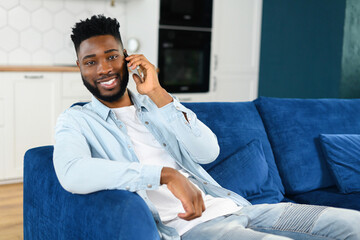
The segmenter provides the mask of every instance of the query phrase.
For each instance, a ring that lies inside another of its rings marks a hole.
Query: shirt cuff
[[[140,189],[149,190],[157,190],[155,189],[159,188],[160,184],[161,173],[163,166],[153,165],[143,165],[142,169],[141,170],[141,176],[143,176],[142,182],[142,186],[140,186]]]

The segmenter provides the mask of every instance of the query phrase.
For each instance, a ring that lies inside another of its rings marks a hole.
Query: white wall
[[[118,19],[120,23],[120,30],[122,34],[126,34],[126,1],[115,1],[115,6],[111,6],[110,0],[7,0],[0,0],[0,65],[74,65],[76,58],[74,48],[70,36],[72,26],[81,19],[84,19],[93,15],[102,13],[110,17],[114,17]]]
[[[73,45],[70,38],[71,28],[81,19],[85,19],[95,14],[103,14],[107,16],[117,18],[120,23],[120,31],[126,48],[128,38],[138,39],[141,47],[137,52],[145,55],[153,64],[157,66],[158,31],[159,23],[159,10],[160,0],[115,0],[115,6],[111,6],[111,0],[0,0],[0,65],[75,65],[76,57]],[[257,97],[257,86],[260,45],[261,15],[262,0],[214,0],[215,4],[213,23],[210,90],[208,93],[176,94],[182,101],[235,101],[252,100]],[[128,81],[130,89],[134,89],[135,85],[132,81]],[[246,72],[241,70],[246,68]]]

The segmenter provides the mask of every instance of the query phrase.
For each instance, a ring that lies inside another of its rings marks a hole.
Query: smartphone
[[[138,70],[140,68],[138,67],[134,69],[133,69],[129,67],[128,69],[130,69],[132,73],[137,75],[140,79],[140,82],[143,83],[143,79],[142,76]],[[127,50],[125,49],[123,51],[125,59],[127,56],[128,58]],[[126,64],[128,64],[128,61],[124,60],[126,61]]]

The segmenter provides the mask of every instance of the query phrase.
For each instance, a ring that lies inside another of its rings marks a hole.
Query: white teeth
[[[114,79],[112,79],[106,82],[102,82],[99,84],[104,85],[110,85],[115,81],[115,77]]]

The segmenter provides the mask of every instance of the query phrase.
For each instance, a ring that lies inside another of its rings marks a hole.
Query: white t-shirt
[[[215,218],[221,216],[233,213],[242,209],[234,203],[231,199],[220,198],[216,198],[206,194],[200,190],[204,201],[206,210],[203,213],[201,217],[188,221],[182,219],[177,216],[178,213],[183,213],[185,212],[180,200],[175,197],[167,187],[166,185],[162,185],[156,190],[148,190],[147,195],[158,211],[161,219],[164,224],[177,230],[180,235],[182,235],[187,231],[198,224]],[[159,165],[176,169],[185,176],[189,177],[188,173],[180,167],[149,131],[140,121],[137,116],[135,107],[133,106],[112,109],[116,115],[118,119],[122,121],[126,126],[128,135],[132,142],[135,153],[142,164],[151,165]]]

